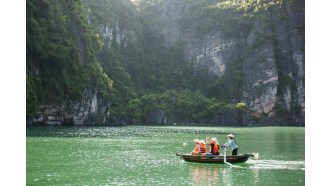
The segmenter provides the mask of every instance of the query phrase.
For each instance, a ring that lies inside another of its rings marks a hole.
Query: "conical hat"
[[[196,143],[200,143],[199,140],[200,139],[198,139],[192,140]]]
[[[199,143],[206,144],[204,140],[203,139],[198,142],[201,142]]]
[[[234,138],[234,135],[233,134],[229,134],[226,136]]]
[[[212,138],[211,141],[213,141],[217,143],[218,143],[218,142],[217,138]]]

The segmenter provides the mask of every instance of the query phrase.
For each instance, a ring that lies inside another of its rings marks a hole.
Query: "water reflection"
[[[304,161],[288,161],[266,160],[249,160],[248,164],[243,164],[235,165],[232,167],[226,166],[228,165],[209,164],[186,163],[190,170],[189,170],[191,178],[193,185],[223,185],[227,186],[245,184],[257,185],[266,180],[261,181],[260,176],[267,174],[266,170],[302,170],[304,167]],[[240,177],[242,179],[236,179]]]
[[[259,169],[252,169],[252,171],[254,178],[254,184],[257,184],[259,181]]]
[[[273,133],[283,133],[278,129],[271,128],[243,129],[225,129],[228,131],[240,134],[241,152],[259,152],[262,157],[258,160],[250,160],[242,164],[236,164],[232,167],[221,164],[204,164],[185,162],[175,155],[175,152],[186,152],[192,150],[191,139],[203,137],[205,132],[200,133],[200,129],[193,128],[187,131],[175,128],[163,129],[143,127],[110,127],[106,128],[100,127],[67,127],[47,128],[27,128],[27,146],[26,157],[27,166],[26,170],[27,178],[27,185],[64,185],[69,183],[73,185],[271,185],[304,185],[304,172],[305,168],[304,153],[304,132],[285,132],[282,138],[275,138]],[[298,144],[296,149],[292,149],[292,144]],[[295,138],[284,137],[296,134]],[[285,147],[284,143],[293,143]],[[182,147],[183,142],[187,142],[186,146]]]
[[[233,178],[234,172],[233,172],[235,168],[226,166],[227,165],[215,165],[195,164],[190,164],[190,167],[189,165],[191,175],[194,185],[224,185],[228,186],[233,185],[235,180]]]
[[[222,177],[223,185],[227,185],[228,186],[233,185],[233,183],[232,172],[233,168],[224,168],[222,171]]]
[[[209,166],[194,164],[190,164],[190,171],[191,175],[194,185],[218,185],[219,181],[219,167],[210,165]]]

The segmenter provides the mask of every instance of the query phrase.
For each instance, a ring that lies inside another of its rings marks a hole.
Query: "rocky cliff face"
[[[232,60],[236,60],[235,51],[236,42],[240,42],[229,38],[225,38],[221,36],[221,33],[213,33],[208,34],[203,38],[197,41],[190,43],[186,46],[186,55],[189,59],[194,65],[196,67],[207,67],[210,74],[216,76],[221,77],[225,74],[226,70],[226,63]]]
[[[110,102],[101,98],[98,94],[98,92],[94,92],[90,90],[86,90],[81,100],[79,101],[70,102],[64,105],[53,104],[41,105],[38,110],[39,110],[35,116],[32,120],[32,124],[47,125],[87,125],[85,124],[92,125],[107,125],[110,121]]]
[[[165,1],[160,1],[156,8],[150,8],[159,13],[150,18],[150,15],[144,15],[155,22],[161,24],[154,24],[153,28],[163,34],[169,45],[178,42],[184,43],[185,53],[185,58],[194,64],[195,68],[202,67],[207,67],[210,75],[221,77],[230,72],[227,67],[234,61],[239,61],[243,77],[243,81],[240,88],[241,94],[238,99],[242,102],[246,103],[249,111],[244,123],[249,124],[258,124],[293,125],[304,125],[304,98],[305,94],[304,77],[304,5],[304,1],[284,1],[279,7],[270,9],[265,13],[259,14],[253,23],[249,32],[236,37],[229,37],[224,35],[221,28],[210,26],[202,35],[198,29],[198,25],[208,21],[208,17],[199,17],[191,13],[194,8],[193,3],[189,1],[183,1],[167,0]],[[191,16],[195,16],[196,21],[190,21],[188,25],[183,25],[182,21],[186,15]],[[226,123],[227,119],[215,119],[217,124],[219,120],[225,120],[221,123]],[[217,1],[204,1],[213,5]],[[269,1],[269,5],[274,5],[274,1]],[[204,19],[199,22],[198,19]]]
[[[247,45],[252,52],[245,59],[243,63],[244,80],[243,87],[243,94],[242,98],[244,102],[248,103],[251,112],[257,118],[264,120],[265,123],[272,124],[280,124],[289,123],[293,124],[304,125],[304,98],[305,94],[304,77],[304,8],[304,1],[298,1],[298,3],[289,3],[287,0],[279,11],[270,12],[263,17],[259,18],[255,23],[253,32],[247,38]],[[265,37],[265,35],[270,36],[268,39],[258,43],[258,37]]]
[[[194,69],[205,68],[209,77],[225,83],[216,84],[216,90],[227,91],[236,94],[222,99],[227,103],[245,102],[247,106],[247,110],[219,111],[216,115],[205,118],[204,123],[220,125],[227,125],[231,123],[239,123],[243,125],[261,125],[265,124],[278,125],[304,125],[305,107],[304,103],[305,95],[304,10],[304,0],[235,1],[237,2],[256,2],[254,9],[259,7],[258,2],[265,2],[269,9],[260,13],[254,13],[252,21],[245,23],[249,26],[241,30],[230,22],[225,23],[222,19],[230,20],[230,16],[237,16],[230,14],[223,14],[228,17],[219,16],[217,11],[207,11],[218,7],[219,0],[142,0],[139,6],[134,6],[130,0],[80,0],[88,11],[88,23],[100,33],[104,46],[100,55],[100,62],[107,74],[115,79],[116,90],[117,94],[115,98],[124,100],[122,105],[126,104],[132,91],[130,84],[150,80],[144,87],[152,89],[159,83],[158,79],[175,82],[176,74],[183,74],[180,70],[189,68],[179,69],[183,64],[177,64],[179,70],[175,69],[175,59],[168,63],[157,58],[170,58],[169,53],[161,52],[168,49],[176,52],[179,45],[183,50],[183,57]],[[63,104],[49,104],[40,106],[36,115],[33,119],[33,123],[50,124],[71,124],[75,125],[120,123],[125,116],[119,115],[113,118],[110,111],[111,100],[106,100],[100,95],[100,91],[87,88],[80,100]],[[182,122],[162,109],[157,108],[145,114],[147,123],[165,123]],[[88,46],[81,38],[78,43],[78,51],[79,61],[82,65],[88,61],[84,54]],[[161,77],[162,67],[169,69],[174,68],[175,73],[169,73],[174,77]],[[142,47],[149,44],[150,40],[154,46],[150,47]],[[150,77],[136,75],[144,72]],[[198,79],[198,74],[193,74],[193,80]],[[124,108],[117,105],[119,110],[126,112]],[[80,32],[79,37],[83,37],[84,33]],[[236,86],[224,86],[232,83]],[[139,77],[131,81],[131,77]],[[115,118],[116,122],[109,122]]]
[[[52,125],[101,125],[109,123],[110,113],[111,93],[112,81],[104,72],[102,68],[96,59],[101,47],[101,41],[97,33],[88,24],[85,9],[79,1],[54,1],[52,2],[27,0],[27,69],[26,73],[27,87],[27,124]]]
[[[198,28],[200,23],[207,20],[200,21],[201,17],[195,17],[196,21],[191,21],[185,24],[183,23],[186,16],[196,16],[191,14],[194,8],[193,3],[188,0],[181,1],[171,0],[166,0],[162,1],[158,1],[152,6],[145,9],[149,9],[147,14],[142,12],[143,16],[154,30],[163,34],[167,42],[168,46],[179,43],[184,43],[185,58],[191,62],[196,67],[207,67],[210,74],[220,77],[225,74],[226,62],[235,59],[235,45],[238,41],[231,38],[227,38],[222,35],[221,30],[210,28],[206,34],[202,34]]]
[[[247,103],[250,110],[255,113],[257,118],[262,116],[259,116],[265,114],[270,117],[274,116],[274,111],[273,109],[277,100],[278,94],[277,96],[279,82],[278,71],[276,64],[276,59],[274,55],[274,46],[272,42],[266,42],[256,49],[255,49],[253,53],[244,60],[243,66],[244,80],[242,89],[243,93],[242,98],[243,102]]]
[[[109,49],[113,41],[114,42],[127,48],[128,42],[132,41],[136,42],[140,37],[142,25],[139,19],[139,13],[135,5],[129,0],[114,0],[110,1],[106,0],[95,1],[91,0],[80,0],[86,8],[88,8],[89,12],[88,16],[90,25],[100,32],[105,40],[105,45]]]

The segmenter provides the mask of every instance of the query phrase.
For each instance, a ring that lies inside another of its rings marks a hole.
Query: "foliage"
[[[73,101],[81,99],[86,89],[91,89],[98,92],[106,98],[110,98],[110,91],[112,84],[112,80],[104,73],[102,68],[97,62],[96,58],[102,46],[102,42],[98,34],[91,29],[87,21],[87,14],[79,0],[66,1],[64,0],[55,1],[45,0],[27,0],[27,39],[26,43],[27,51],[27,72],[26,76],[27,96],[27,117],[31,117],[36,110],[37,105],[48,103],[64,103],[70,100]]]
[[[56,1],[46,0],[27,0],[27,70],[26,74],[27,98],[27,117],[32,116],[38,105],[51,102],[58,103],[81,99],[87,88],[97,92],[111,102],[111,115],[134,118],[143,121],[149,112],[159,109],[165,110],[180,120],[196,122],[213,116],[217,113],[226,110],[246,110],[244,103],[233,104],[241,98],[241,87],[243,80],[242,63],[245,57],[239,55],[234,60],[226,62],[226,72],[222,77],[210,76],[209,71],[206,67],[196,67],[184,58],[185,43],[179,40],[168,45],[162,33],[156,31],[153,26],[162,24],[156,17],[160,0],[138,0],[133,2],[129,0],[74,0],[70,1],[60,0]],[[201,38],[213,31],[220,32],[227,38],[244,39],[251,32],[252,25],[258,16],[262,16],[277,6],[282,6],[282,0],[265,1],[261,0],[219,0],[215,1],[203,0],[185,0],[189,4],[189,10],[176,20],[180,22],[183,30],[194,30],[199,33]],[[256,33],[257,39],[254,48],[268,40],[273,40],[277,35]],[[285,85],[293,83],[291,78],[280,75],[280,79]],[[291,4],[299,0],[289,0]]]
[[[105,97],[111,97],[112,103],[112,112],[122,116],[142,117],[145,113],[158,108],[169,110],[169,105],[164,103],[158,104],[158,97],[162,97],[166,100],[170,94],[167,90],[172,89],[178,99],[181,106],[174,107],[181,109],[170,111],[184,119],[200,119],[213,113],[217,109],[224,108],[224,102],[211,104],[212,100],[204,96],[220,97],[225,101],[231,101],[234,88],[227,88],[228,81],[241,82],[241,72],[236,70],[232,79],[230,75],[223,78],[209,77],[208,70],[201,68],[193,68],[192,64],[184,60],[182,43],[178,42],[168,47],[162,34],[154,31],[145,20],[140,19],[135,13],[136,7],[127,1],[111,0],[94,1],[90,0],[83,1],[87,7],[84,8],[79,0],[67,2],[63,0],[55,2],[45,0],[41,1],[29,0],[27,4],[27,110],[29,116],[35,111],[36,105],[49,102],[60,103],[69,100],[79,100],[83,95],[86,88],[98,91]],[[112,39],[102,35],[105,29],[103,25],[107,25],[112,22]],[[118,39],[120,33],[126,30],[134,31],[135,35],[128,35],[125,40]],[[142,103],[146,106],[142,108],[143,114],[135,109],[140,108]],[[114,87],[110,94],[110,87]],[[88,17],[90,23],[86,22]],[[209,84],[204,82],[214,82]]]
[[[132,99],[128,103],[127,107],[131,117],[144,121],[148,113],[155,110],[165,110],[167,114],[173,116],[177,120],[181,122],[201,122],[203,119],[213,117],[218,113],[222,111],[229,110],[236,110],[235,105],[233,104],[227,104],[214,98],[210,99],[205,97],[200,91],[194,92],[187,90],[178,91],[174,90],[168,90],[162,93],[145,95],[140,98]]]
[[[235,106],[237,109],[242,110],[246,110],[247,108],[247,107],[246,103],[245,103],[239,102],[241,103],[237,103]]]

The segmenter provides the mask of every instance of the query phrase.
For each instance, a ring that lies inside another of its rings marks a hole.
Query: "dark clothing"
[[[234,150],[233,148],[232,155],[237,155],[238,148],[235,148]]]

